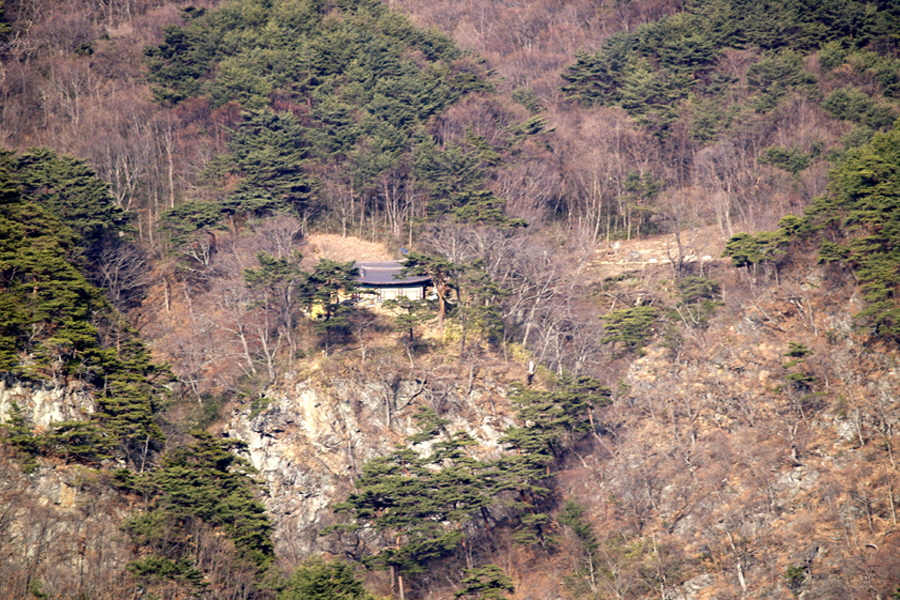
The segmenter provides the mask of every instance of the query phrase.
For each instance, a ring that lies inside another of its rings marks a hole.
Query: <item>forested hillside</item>
[[[900,267],[900,9],[893,1],[571,0],[505,2],[428,0],[4,0],[0,5],[0,547],[0,580],[12,598],[479,598],[558,599],[890,598],[900,595],[896,442]],[[433,285],[427,300],[400,298],[375,305],[357,283],[356,260],[393,260]]]

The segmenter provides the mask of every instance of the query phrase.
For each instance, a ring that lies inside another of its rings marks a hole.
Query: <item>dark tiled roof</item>
[[[388,286],[389,285],[406,285],[430,282],[430,278],[426,276],[402,276],[401,273],[403,266],[400,261],[381,261],[379,262],[356,262],[355,266],[360,271],[357,280],[360,284]]]

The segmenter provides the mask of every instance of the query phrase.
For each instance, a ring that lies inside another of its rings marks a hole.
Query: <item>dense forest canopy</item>
[[[722,68],[730,50],[757,49],[763,54],[746,72],[746,85],[751,92],[750,105],[760,114],[773,110],[788,92],[821,93],[815,86],[816,78],[803,64],[803,54],[819,50],[825,71],[838,67],[849,54],[858,57],[875,76],[882,94],[891,99],[900,92],[896,58],[892,54],[897,45],[899,15],[893,3],[833,2],[784,2],[774,6],[766,2],[694,2],[683,12],[610,37],[599,52],[582,55],[564,76],[569,83],[565,90],[581,101],[622,107],[638,123],[664,138],[681,114],[678,104],[686,100],[693,105],[691,135],[699,142],[711,142],[727,124],[734,110],[731,89],[740,80]],[[896,115],[882,105],[882,113],[876,113],[874,104],[861,111],[842,111],[841,96],[831,95],[823,106],[838,118],[854,119],[876,129],[890,126]],[[851,93],[855,88],[842,88],[838,94]]]
[[[175,104],[201,99],[215,111],[229,105],[241,111],[231,130],[227,155],[220,156],[205,174],[215,186],[234,189],[218,206],[219,213],[245,215],[285,208],[303,216],[324,212],[340,220],[343,228],[370,213],[387,215],[391,234],[401,236],[413,219],[433,218],[472,203],[500,205],[500,200],[480,192],[479,160],[463,167],[450,147],[443,155],[424,125],[469,92],[489,88],[476,68],[450,40],[436,32],[424,32],[378,2],[241,2],[229,2],[213,11],[187,10],[187,25],[167,29],[164,44],[145,49],[154,94],[162,103]],[[163,219],[178,232],[210,225],[216,218],[213,207],[192,204],[169,212]],[[213,210],[213,217],[196,217],[197,212]]]
[[[4,199],[2,209],[2,292],[3,320],[0,362],[4,370],[32,380],[76,378],[95,388],[98,405],[88,424],[61,423],[45,442],[51,448],[86,459],[108,458],[112,452],[124,457],[134,466],[146,462],[148,450],[158,449],[165,436],[152,419],[161,398],[160,384],[166,381],[166,369],[151,362],[150,355],[137,333],[110,304],[101,291],[85,277],[99,267],[90,261],[103,245],[126,244],[114,232],[126,219],[116,210],[106,187],[82,162],[58,157],[50,151],[39,151],[17,157],[7,152],[2,155]]]

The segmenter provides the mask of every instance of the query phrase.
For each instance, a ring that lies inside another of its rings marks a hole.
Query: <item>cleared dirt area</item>
[[[715,226],[689,229],[676,234],[668,234],[637,239],[616,241],[599,246],[590,262],[590,266],[595,274],[602,277],[613,277],[627,271],[656,267],[670,267],[673,262],[681,261],[685,263],[701,262],[710,265],[729,262],[721,257],[727,240]]]
[[[385,247],[382,243],[366,241],[354,236],[342,236],[338,234],[310,234],[300,249],[304,256],[303,266],[310,266],[316,263],[321,259],[327,259],[341,262],[354,261],[379,261],[392,260],[398,258]]]

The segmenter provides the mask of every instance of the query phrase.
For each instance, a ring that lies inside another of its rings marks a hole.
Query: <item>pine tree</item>
[[[450,292],[456,287],[456,278],[459,267],[447,259],[416,252],[409,252],[403,264],[404,268],[402,272],[405,275],[423,275],[429,277],[434,288],[438,304],[438,321],[439,325],[442,329],[447,313]]]
[[[275,315],[280,333],[287,339],[292,357],[296,352],[296,344],[293,333],[298,305],[297,297],[299,289],[303,284],[307,275],[298,267],[302,256],[296,251],[292,256],[277,258],[267,253],[258,253],[256,257],[260,264],[259,269],[244,269],[244,280],[255,296],[254,304],[264,310],[269,311]]]
[[[176,250],[194,243],[196,233],[204,230],[222,228],[218,225],[225,215],[220,203],[204,201],[188,201],[180,204],[162,214],[160,218],[160,229],[168,235],[169,241]]]
[[[309,204],[312,181],[306,173],[307,148],[303,129],[293,114],[265,109],[250,114],[240,125],[234,133],[230,146],[237,173],[245,178],[235,199],[240,200],[233,210],[237,213],[248,213],[273,210],[283,207],[290,207],[300,212]],[[245,200],[262,195],[251,193],[257,190],[265,191],[270,199],[271,205],[254,206]]]
[[[891,131],[876,135],[870,144],[849,151],[845,159],[831,174],[831,196],[818,199],[809,211],[809,218],[814,227],[833,229],[843,238],[843,243],[826,245],[825,259],[841,258],[852,266],[860,279],[867,306],[857,317],[877,334],[900,340],[900,311],[897,291],[900,287],[900,249],[895,242],[900,236],[900,134],[900,127],[896,126]]]
[[[542,544],[554,541],[545,533],[551,520],[545,501],[551,494],[544,482],[552,476],[551,467],[555,460],[563,455],[566,449],[592,427],[594,409],[609,404],[610,391],[597,380],[591,377],[562,375],[552,391],[544,391],[515,386],[509,394],[517,410],[517,419],[523,424],[506,429],[500,441],[516,453],[500,458],[496,464],[495,490],[515,492],[511,503],[521,514],[521,527],[513,536],[519,543]]]
[[[410,349],[414,348],[416,344],[415,332],[416,328],[434,318],[433,308],[427,300],[414,300],[405,297],[401,298],[388,300],[382,303],[382,308],[395,312],[395,325],[397,330],[407,334],[407,344]]]
[[[642,126],[649,127],[658,137],[665,137],[668,127],[677,117],[675,103],[683,95],[665,73],[654,70],[647,61],[642,60],[635,63],[625,72],[621,89],[618,93],[619,99],[617,103],[623,108]]]
[[[351,308],[343,302],[351,296],[357,285],[356,277],[359,273],[353,261],[342,263],[326,259],[322,259],[300,285],[300,300],[309,315],[313,316],[316,330],[323,334],[325,350],[327,354],[330,344],[332,332],[348,329],[350,323],[346,316]]]
[[[2,439],[18,450],[22,456],[23,470],[27,473],[32,472],[38,465],[36,458],[41,452],[43,444],[41,439],[34,433],[33,429],[26,419],[22,410],[18,403],[14,401],[10,404],[7,420],[0,425],[4,429]]]
[[[294,571],[284,587],[277,595],[277,600],[376,600],[373,596],[366,591],[360,581],[354,577],[351,567],[345,563],[334,561],[326,562],[318,558],[313,558],[306,561]]]
[[[496,283],[484,267],[484,262],[479,260],[468,264],[459,270],[456,287],[458,302],[453,314],[460,326],[460,356],[464,355],[469,336],[476,336],[488,344],[493,345],[499,344],[503,336],[503,322],[500,311],[499,304],[509,292]]]
[[[109,188],[109,184],[100,180],[84,162],[67,156],[61,156],[48,149],[34,149],[17,157],[15,161],[16,176],[21,185],[22,194],[46,209],[73,230],[78,237],[78,243],[85,253],[87,260],[86,267],[90,267],[98,258],[104,247],[118,243],[120,233],[129,229],[129,215],[120,207],[116,205]]]
[[[367,461],[356,484],[357,491],[334,509],[340,512],[350,512],[355,524],[336,529],[352,529],[367,523],[383,534],[390,545],[379,552],[363,560],[372,567],[391,569],[400,575],[401,595],[403,587],[402,575],[421,573],[430,561],[452,554],[463,540],[462,526],[483,515],[483,511],[492,501],[491,490],[485,487],[481,473],[487,466],[465,455],[464,448],[475,443],[466,433],[449,434],[445,429],[447,422],[428,409],[422,409],[416,416],[420,431],[408,439],[409,446],[399,447],[389,455]],[[430,446],[430,454],[412,447],[419,444]]]
[[[796,52],[786,50],[781,52],[770,54],[749,68],[747,74],[747,82],[750,89],[758,92],[753,107],[759,112],[765,112],[774,109],[780,99],[792,88],[804,90],[810,89],[816,81],[815,76],[803,70],[802,56]]]
[[[515,589],[511,579],[496,565],[489,564],[481,567],[466,569],[465,576],[461,582],[465,587],[455,593],[456,598],[471,596],[476,600],[505,600]]]
[[[7,351],[0,361],[13,369],[20,361],[11,353],[14,349],[33,354],[37,359],[37,365],[29,369],[36,375],[39,368],[45,367],[57,374],[70,374],[97,357],[97,330],[90,322],[92,314],[104,305],[101,296],[70,261],[78,256],[75,233],[39,206],[25,201],[0,205],[0,306],[7,305],[11,311],[4,313],[2,329],[3,344]]]
[[[617,343],[621,343],[625,352],[639,352],[648,342],[657,318],[657,310],[650,306],[641,306],[637,307],[621,309],[614,311],[603,317],[606,336],[601,339],[601,343],[614,345]]]
[[[117,444],[110,431],[96,422],[84,421],[68,421],[60,423],[55,423],[52,431],[47,437],[46,446],[64,457],[67,461],[72,458],[92,464],[98,464],[104,460],[112,458]]]
[[[271,537],[273,525],[262,504],[255,497],[261,484],[253,478],[255,471],[248,461],[234,452],[245,449],[246,445],[238,441],[216,439],[206,432],[194,431],[195,442],[172,450],[162,458],[157,469],[138,479],[135,485],[149,498],[148,510],[132,517],[126,526],[135,543],[146,547],[161,568],[191,560],[192,549],[190,539],[193,520],[198,520],[222,530],[232,541],[237,552],[234,564],[247,563],[258,573],[264,572],[274,559],[274,547]],[[149,564],[145,558],[134,568],[149,576]],[[183,577],[183,570],[174,570],[172,575]]]
[[[600,567],[597,554],[600,547],[600,544],[589,523],[584,517],[585,508],[572,500],[568,500],[564,506],[558,518],[560,524],[567,526],[575,536],[578,541],[580,554],[577,558],[578,564],[573,577],[586,581],[590,590],[596,592],[596,579],[600,571]]]
[[[111,228],[121,223],[118,211],[110,208],[108,191],[82,164],[40,150],[23,156],[19,172],[7,169],[18,162],[9,154],[2,156],[8,190],[0,208],[0,309],[0,366],[20,377],[36,379],[70,377],[80,379],[93,389],[97,409],[88,421],[56,424],[46,439],[48,449],[72,458],[96,462],[115,455],[142,466],[165,438],[153,420],[160,383],[169,377],[167,370],[152,363],[146,349],[100,293],[79,270],[84,244],[91,248],[103,243]],[[80,231],[76,232],[50,212],[60,210]],[[31,201],[32,196],[40,199],[44,206]]]

